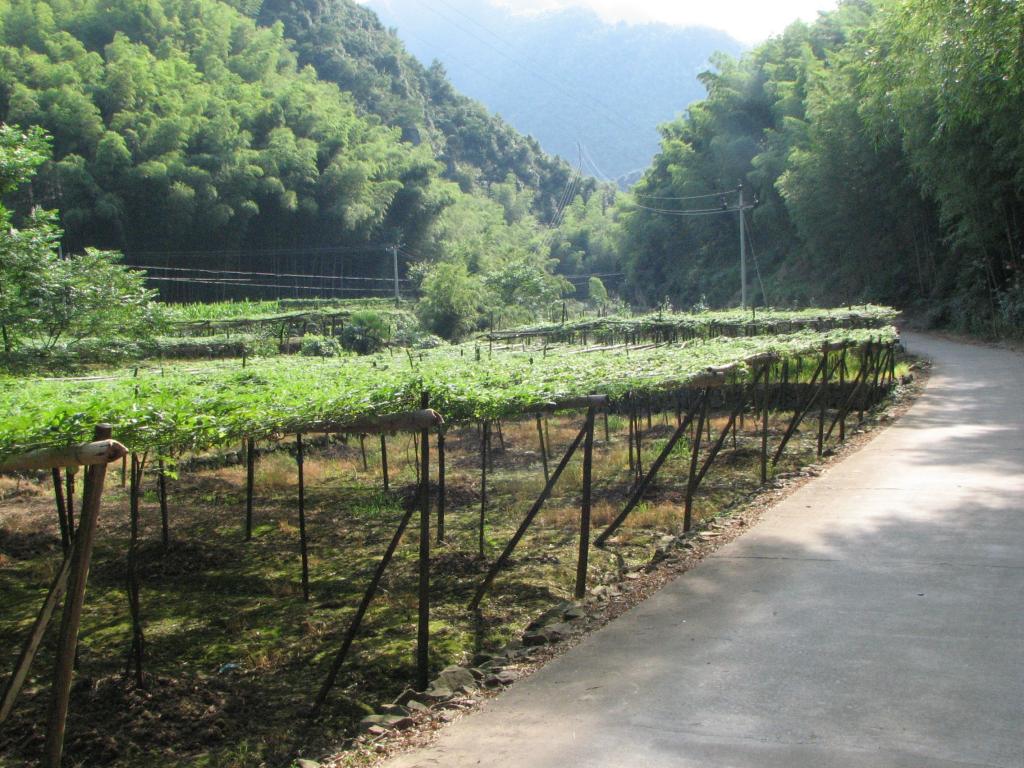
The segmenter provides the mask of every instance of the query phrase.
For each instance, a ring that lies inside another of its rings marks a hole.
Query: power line
[[[295,273],[261,272],[255,271],[227,270],[215,270],[198,268],[145,265],[132,265],[132,269],[151,270],[166,272],[184,272],[214,275],[243,275],[261,277],[290,278],[327,280],[350,281],[364,281],[393,283],[393,278],[384,278],[336,275],[326,275]],[[400,282],[410,282],[406,279],[401,279]]]
[[[649,195],[638,193],[631,193],[636,197],[656,200],[685,201],[703,199],[715,197],[721,198],[736,191],[730,190],[690,196],[663,196]]]
[[[735,207],[698,209],[687,210],[665,209],[657,208],[646,206],[630,201],[630,204],[638,208],[645,210],[664,214],[680,216],[702,216],[731,213],[737,210]]]
[[[129,257],[142,256],[177,256],[200,257],[217,257],[255,255],[265,256],[320,253],[369,253],[389,250],[392,245],[376,244],[364,246],[317,246],[281,248],[248,248],[212,250],[195,250],[191,251],[173,250],[150,250],[126,251],[125,255]]]
[[[146,280],[161,282],[166,282],[184,284],[194,284],[217,285],[224,287],[251,288],[256,289],[278,289],[290,291],[337,292],[384,293],[391,293],[391,288],[377,288],[335,287],[327,286],[321,287],[260,283],[256,283],[240,279],[212,278],[166,277],[157,277],[149,276]]]

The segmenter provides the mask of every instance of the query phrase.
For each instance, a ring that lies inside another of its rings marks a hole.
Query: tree
[[[422,282],[422,297],[417,307],[417,311],[424,325],[438,335],[451,340],[459,339],[474,328],[479,314],[479,302],[483,292],[479,280],[469,274],[463,263],[440,263],[430,268]]]
[[[110,339],[127,338],[138,339],[152,333],[159,324],[158,308],[153,301],[154,292],[145,289],[143,273],[126,269],[119,264],[120,254],[89,249],[83,254],[61,258],[57,247],[61,234],[54,212],[33,209],[17,227],[11,212],[0,204],[0,333],[5,361],[10,364],[13,354],[27,346],[37,353],[46,354],[60,344],[69,347],[86,338]],[[15,126],[0,125],[0,192],[8,193],[31,181],[36,169],[49,158],[48,139],[38,127],[24,132]]]

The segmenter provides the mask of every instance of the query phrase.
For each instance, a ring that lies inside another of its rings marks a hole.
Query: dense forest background
[[[714,70],[701,75],[709,95],[679,119],[662,127],[662,150],[622,210],[622,256],[628,267],[634,298],[652,303],[665,295],[677,301],[735,302],[738,292],[737,215],[683,214],[688,209],[706,209],[720,199],[675,200],[745,185],[747,199],[758,198],[748,218],[764,292],[755,280],[754,300],[769,302],[847,303],[870,299],[905,307],[931,323],[982,333],[1020,333],[1024,325],[1024,57],[1024,5],[1004,0],[848,0],[813,24],[798,23],[739,59],[717,57]],[[719,198],[734,205],[735,193]]]
[[[87,246],[124,251],[129,262],[281,269],[283,253],[292,265],[366,251],[358,268],[379,276],[391,267],[385,245],[400,243],[402,270],[416,282],[434,329],[450,337],[465,333],[496,307],[529,318],[597,273],[610,276],[612,290],[637,305],[727,305],[739,301],[737,184],[756,205],[747,214],[755,304],[892,302],[935,324],[987,334],[1017,332],[1024,326],[1024,9],[1008,0],[848,0],[813,24],[798,23],[737,59],[721,53],[699,78],[708,94],[661,128],[661,150],[629,194],[587,176],[454,89],[441,66],[420,64],[370,10],[346,0],[1,0],[0,5],[0,119],[9,124],[40,126],[52,136],[52,155],[30,183],[10,192],[5,199],[23,217],[36,206],[58,210],[63,251],[76,254]]]

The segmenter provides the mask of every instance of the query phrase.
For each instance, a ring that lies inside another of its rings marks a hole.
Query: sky
[[[632,23],[659,22],[681,26],[705,26],[725,31],[744,43],[754,44],[783,31],[785,27],[797,19],[813,21],[820,10],[832,10],[836,5],[836,0],[584,0],[488,0],[491,4],[500,5],[517,12],[527,13],[573,7],[582,7],[591,9],[607,22],[623,22]]]

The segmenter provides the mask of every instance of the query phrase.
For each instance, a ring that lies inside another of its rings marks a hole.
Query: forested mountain
[[[759,205],[748,215],[765,291],[753,280],[753,299],[777,305],[791,300],[829,303],[874,300],[911,308],[934,322],[980,332],[1020,332],[1024,325],[1024,83],[1024,6],[991,0],[967,5],[936,0],[849,0],[811,26],[799,22],[738,60],[719,56],[714,71],[702,76],[709,96],[663,129],[662,150],[623,208],[624,246],[634,296],[650,303],[667,296],[679,303],[731,303],[739,297],[738,214],[715,210],[736,204],[735,186],[742,180],[749,201],[756,195]],[[721,190],[729,194],[689,199]]]
[[[346,0],[230,4],[216,0],[3,0],[0,4],[0,122],[43,128],[52,138],[52,155],[30,183],[7,196],[22,218],[37,206],[58,211],[64,250],[75,254],[90,246],[123,251],[131,264],[157,269],[158,280],[187,282],[190,291],[243,283],[254,270],[272,278],[290,273],[382,278],[391,274],[390,242],[401,244],[402,272],[432,291],[462,291],[456,320],[433,324],[450,335],[460,334],[492,310],[530,315],[541,302],[556,301],[568,285],[550,273],[555,266],[578,270],[594,256],[606,264],[614,259],[605,216],[613,192],[542,152],[538,145],[451,88],[441,67],[423,68],[368,10]]]
[[[279,27],[264,28],[217,0],[96,0],[44,2],[19,0],[2,5],[0,115],[7,123],[42,126],[53,136],[54,162],[44,167],[30,190],[33,203],[59,209],[69,250],[91,245],[129,250],[264,247],[304,241],[314,246],[342,239],[360,243],[393,229],[414,231],[443,207],[431,183],[438,170],[429,148],[400,143],[397,132],[359,114],[351,97],[300,68]]]
[[[689,103],[704,96],[697,77],[717,50],[736,55],[744,46],[723,32],[702,28],[683,28],[660,24],[607,24],[591,11],[572,9],[527,16],[480,0],[369,0],[369,4],[422,61],[441,61],[460,90],[480,100],[520,130],[537,138],[545,149],[577,164],[579,141],[593,159],[593,166],[586,160],[588,173],[618,178],[647,167],[659,144],[656,126],[677,116]]]
[[[534,209],[544,221],[552,219],[572,170],[567,165],[544,153],[536,141],[518,132],[478,103],[454,90],[442,66],[435,64],[426,69],[409,53],[395,34],[384,27],[373,12],[350,0],[264,0],[256,18],[265,27],[281,21],[286,36],[294,41],[300,63],[313,65],[320,77],[351,93],[362,113],[378,116],[385,124],[399,127],[406,142],[428,144],[444,168],[444,176],[458,182],[466,192],[481,185],[505,182],[510,173],[522,187],[537,191]]]

